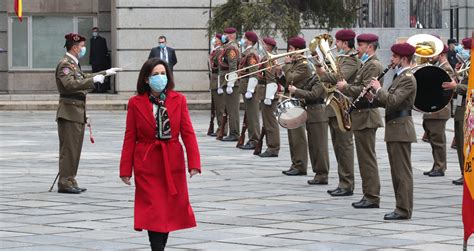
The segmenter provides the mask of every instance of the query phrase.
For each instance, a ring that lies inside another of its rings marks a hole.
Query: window
[[[379,28],[388,27],[394,27],[395,20],[394,19],[394,0],[362,0],[361,5],[359,10],[357,22],[359,27],[381,27]]]
[[[410,27],[415,28],[442,28],[442,0],[410,0]]]
[[[20,23],[16,17],[9,18],[9,30],[11,35],[9,37],[9,66],[11,70],[27,70],[31,69],[38,70],[50,70],[55,68],[59,59],[65,54],[64,43],[64,35],[73,32],[89,37],[91,28],[96,25],[96,18],[91,16],[78,17],[62,16],[29,16],[23,18],[23,22]],[[88,57],[88,53],[80,61],[82,69],[90,69]]]

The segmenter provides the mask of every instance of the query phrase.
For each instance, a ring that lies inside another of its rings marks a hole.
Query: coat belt
[[[168,146],[167,148],[168,143],[175,142],[179,142],[179,140],[177,139],[170,139],[165,141],[159,140],[152,140],[138,141],[138,143],[143,143],[150,144],[146,150],[143,159],[143,164],[147,158],[150,151],[156,147],[161,147],[162,151],[161,150],[164,166],[165,176],[167,184],[168,190],[172,193],[170,194],[175,195],[177,194],[177,190],[172,176],[170,163],[169,160]]]

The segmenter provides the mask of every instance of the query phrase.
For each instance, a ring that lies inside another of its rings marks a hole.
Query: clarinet
[[[363,88],[363,89],[357,98],[352,102],[351,103],[349,108],[347,112],[349,115],[356,107],[356,103],[360,101],[360,99],[366,95],[366,94],[374,88],[370,84]],[[378,80],[378,81],[383,78],[386,73],[392,68],[392,64],[389,65],[383,70],[383,72],[375,79]]]

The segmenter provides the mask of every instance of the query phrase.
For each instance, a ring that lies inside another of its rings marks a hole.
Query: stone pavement
[[[234,143],[219,142],[205,135],[209,123],[207,111],[191,111],[201,151],[203,174],[189,180],[190,196],[198,223],[197,228],[171,233],[167,250],[188,250],[192,249],[223,250],[461,250],[463,231],[461,216],[462,187],[452,185],[450,181],[460,176],[455,150],[448,149],[448,168],[446,177],[429,178],[421,174],[432,166],[431,149],[427,143],[413,144],[412,156],[415,192],[413,220],[397,222],[385,222],[382,215],[394,209],[394,197],[385,145],[383,141],[384,129],[377,132],[377,150],[382,187],[380,209],[356,210],[349,204],[362,198],[360,176],[356,165],[356,187],[354,197],[332,198],[325,191],[337,186],[337,175],[334,155],[330,144],[331,168],[329,186],[308,186],[305,181],[313,177],[286,177],[280,173],[290,165],[286,130],[281,130],[283,144],[279,158],[264,159],[254,156],[250,152],[236,149]],[[53,111],[16,112],[0,111],[0,249],[12,250],[149,250],[146,232],[133,231],[133,188],[122,184],[118,177],[118,167],[124,130],[125,111],[90,111],[96,144],[85,141],[78,176],[79,184],[89,189],[81,195],[66,195],[48,191],[57,172],[58,152],[58,141]],[[422,136],[421,114],[414,114],[418,138]],[[449,120],[447,136],[449,144],[453,136],[453,121]],[[474,250],[473,243],[467,250]]]

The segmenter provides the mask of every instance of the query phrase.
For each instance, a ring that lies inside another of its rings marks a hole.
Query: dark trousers
[[[168,238],[169,233],[162,233],[158,232],[148,231],[148,233],[150,244],[152,251],[162,251],[165,249]]]

